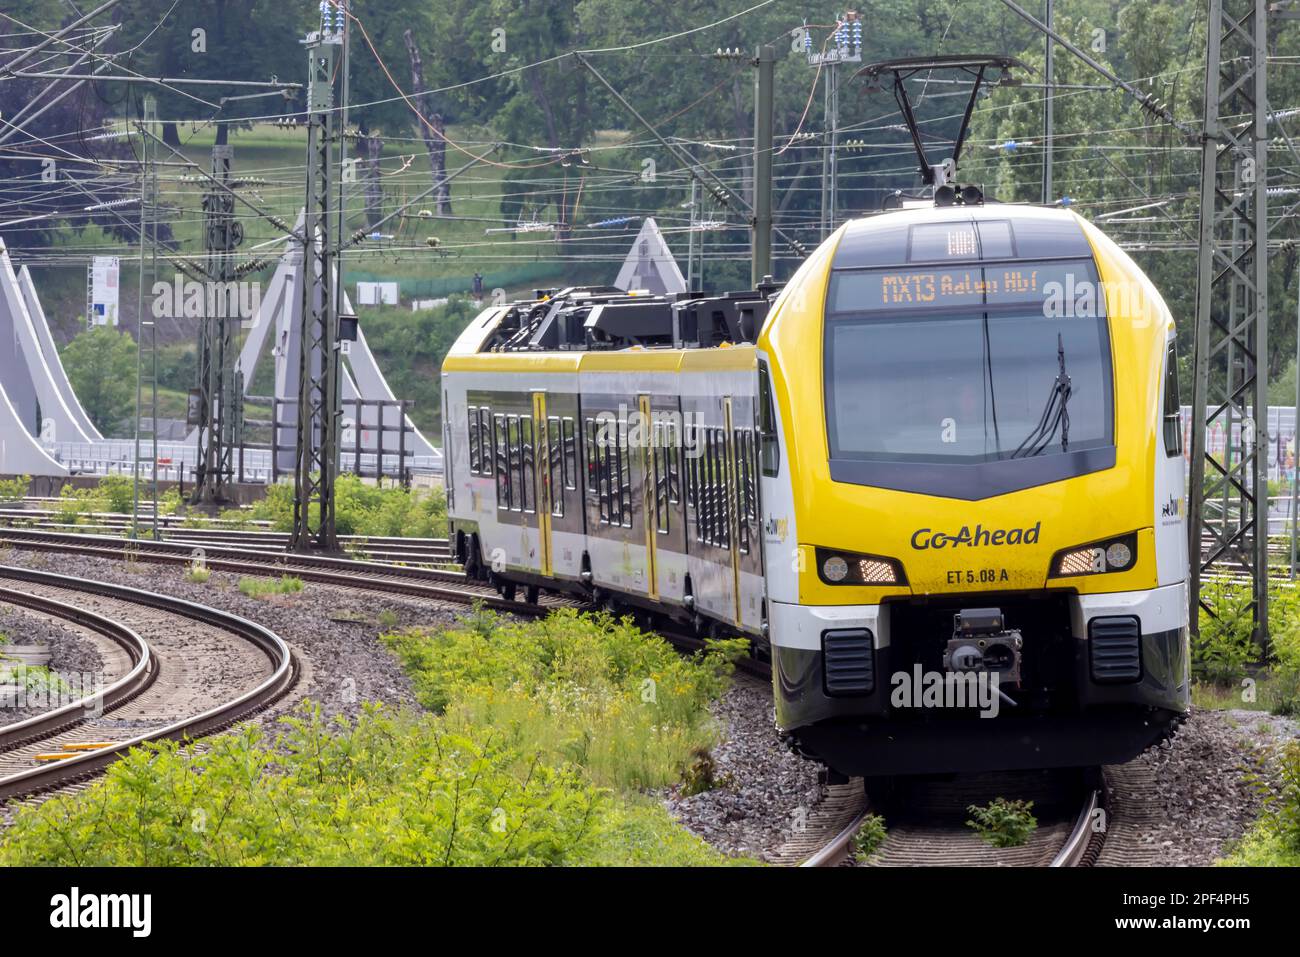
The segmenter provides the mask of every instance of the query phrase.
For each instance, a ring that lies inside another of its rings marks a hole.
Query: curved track
[[[0,799],[53,789],[102,770],[132,747],[151,741],[190,739],[220,730],[275,701],[293,685],[297,669],[288,645],[269,629],[239,616],[180,599],[119,585],[78,579],[43,571],[0,566],[0,583],[5,601],[94,630],[122,649],[132,664],[101,690],[46,713],[0,728]]]

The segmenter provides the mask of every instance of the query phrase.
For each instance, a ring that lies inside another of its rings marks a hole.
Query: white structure
[[[16,275],[4,244],[0,240],[0,474],[28,474],[36,476],[66,476],[69,471],[55,458],[54,447],[58,441],[92,441],[99,433],[85,430],[90,423],[69,385],[27,269]]]
[[[253,383],[258,361],[274,360],[276,396],[295,400],[298,394],[299,348],[304,270],[302,249],[290,239],[251,322],[236,368],[243,373],[246,395]],[[352,419],[352,401],[357,399],[395,402],[394,395],[367,344],[363,332],[359,331],[357,342],[351,343],[342,367],[341,393],[345,418]],[[379,408],[363,409],[359,431],[345,426],[341,444],[342,465],[346,469],[357,452],[357,442],[363,454],[379,449]],[[407,416],[406,450],[416,468],[441,469],[441,455]],[[296,412],[292,406],[281,409],[276,445],[290,450],[281,454],[280,470],[292,471]],[[386,428],[382,438],[385,455],[397,456],[399,415],[395,407],[384,411]],[[345,293],[342,311],[351,312],[353,308]],[[301,228],[303,221],[300,216],[295,228]],[[197,441],[192,432],[188,442]]]
[[[643,290],[653,294],[674,294],[687,292],[686,282],[654,219],[647,217],[644,222],[614,283],[616,287],[624,291]]]

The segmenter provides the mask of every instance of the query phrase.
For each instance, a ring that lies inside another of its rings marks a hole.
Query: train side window
[[[589,501],[598,501],[598,451],[596,443],[596,428],[594,420],[590,417],[585,420],[585,449],[584,460],[586,464],[585,493]]]
[[[653,491],[656,531],[661,534],[668,534],[670,515],[667,494],[667,449],[658,441],[654,441],[651,448],[651,458],[653,465]]]
[[[507,428],[507,471],[511,492],[511,511],[522,511],[522,490],[517,488],[520,471],[519,418],[515,415],[506,416]]]
[[[1181,399],[1179,393],[1177,362],[1175,341],[1171,340],[1168,345],[1166,355],[1163,428],[1166,453],[1168,457],[1182,456],[1183,451],[1181,413]]]
[[[738,527],[739,531],[737,546],[742,554],[749,554],[749,528],[748,521],[751,510],[751,489],[752,471],[750,461],[750,431],[746,429],[736,429],[733,434],[735,467],[736,473],[734,486],[736,491]]]
[[[497,500],[499,509],[508,510],[511,504],[510,499],[509,440],[506,419],[504,415],[498,414],[493,417],[493,423],[495,454],[495,467],[497,483]]]
[[[480,408],[478,421],[476,425],[479,431],[480,461],[480,475],[490,475],[494,471],[491,464],[492,452],[491,423],[492,422],[491,413],[488,408]]]
[[[478,429],[478,408],[470,405],[467,410],[467,429],[469,460],[469,470],[471,474],[479,475],[480,467],[480,437]]]
[[[761,466],[762,474],[767,477],[779,476],[780,456],[779,436],[777,434],[769,372],[766,362],[759,361],[759,434]]]
[[[600,523],[607,525],[611,523],[610,457],[612,453],[606,432],[601,426],[593,425],[593,446],[596,451],[596,482],[598,490]]]
[[[549,482],[548,486],[551,500],[551,514],[556,517],[563,517],[564,513],[565,462],[561,434],[560,418],[550,416],[547,421],[547,446]]]
[[[718,528],[720,544],[723,549],[731,549],[731,528],[734,476],[728,454],[726,430],[717,429],[718,465],[718,491],[719,517]]]
[[[532,416],[522,415],[519,424],[521,505],[524,512],[535,512],[536,501],[535,451]]]
[[[562,431],[563,477],[564,488],[571,490],[577,490],[577,454],[574,419],[570,417],[564,417],[561,423]]]
[[[625,422],[620,422],[618,429],[618,440],[619,468],[617,474],[620,524],[624,527],[632,527],[631,483],[631,459],[629,447],[627,427]]]

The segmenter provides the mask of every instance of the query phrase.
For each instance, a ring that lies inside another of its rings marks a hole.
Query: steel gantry
[[[337,343],[338,305],[332,280],[335,247],[331,241],[330,216],[333,187],[331,151],[335,136],[333,84],[336,64],[342,49],[342,30],[330,31],[324,23],[321,31],[308,36],[307,153],[305,218],[303,227],[304,265],[300,335],[293,523],[290,550],[337,551],[334,492],[340,421],[340,359]]]
[[[211,185],[203,199],[206,258],[207,288],[198,333],[198,378],[195,396],[198,451],[193,504],[215,506],[233,504],[232,487],[235,479],[234,454],[241,423],[242,387],[234,381],[235,336],[240,319],[237,308],[230,308],[241,301],[232,284],[237,278],[233,250],[243,242],[243,226],[234,216],[235,197],[231,182],[233,148],[227,145],[213,146],[211,161]]]
[[[1250,577],[1255,639],[1268,650],[1268,596],[1267,371],[1268,366],[1267,25],[1267,0],[1209,0],[1201,180],[1201,195],[1189,504],[1190,610],[1193,630],[1197,627],[1201,598],[1202,578],[1227,566]],[[1221,457],[1207,447],[1207,432],[1221,430],[1225,440]]]

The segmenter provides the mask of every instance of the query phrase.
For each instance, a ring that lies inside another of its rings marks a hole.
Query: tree
[[[105,433],[116,428],[131,415],[134,405],[134,392],[136,347],[132,337],[105,326],[97,326],[74,337],[63,349],[61,359],[74,390],[87,414],[98,429]]]

